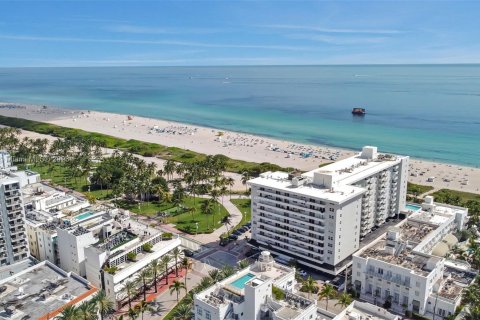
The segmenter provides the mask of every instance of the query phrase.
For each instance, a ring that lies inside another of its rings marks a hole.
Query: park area
[[[228,214],[227,210],[220,204],[216,202],[212,204],[211,213],[207,214],[203,211],[204,202],[208,200],[203,198],[194,198],[187,195],[181,204],[176,204],[168,202],[160,202],[156,201],[144,202],[130,203],[124,200],[116,201],[117,205],[122,208],[127,209],[137,214],[154,218],[163,223],[171,223],[175,225],[178,230],[191,234],[200,233],[210,233],[223,226],[223,220]]]

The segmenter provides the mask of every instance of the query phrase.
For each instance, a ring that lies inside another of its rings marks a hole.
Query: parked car
[[[238,236],[234,234],[233,234],[229,236],[230,239],[237,240],[238,238]]]
[[[192,250],[186,249],[183,251],[185,256],[187,257],[191,257],[195,254],[194,253]]]
[[[299,269],[298,272],[302,277],[306,277],[307,276],[307,272],[301,269]]]

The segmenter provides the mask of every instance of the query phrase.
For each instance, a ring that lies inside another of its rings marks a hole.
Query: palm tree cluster
[[[122,290],[126,297],[129,308],[129,317],[135,319],[140,313],[143,319],[143,313],[150,310],[147,300],[147,293],[150,288],[153,288],[154,292],[158,293],[158,285],[161,279],[165,278],[165,284],[168,284],[168,276],[172,268],[175,268],[175,273],[178,278],[178,267],[189,268],[191,263],[189,259],[183,256],[183,252],[177,247],[167,254],[158,259],[153,260],[147,267],[141,270],[133,280],[127,281],[125,282]],[[175,288],[173,290],[177,292],[177,298],[181,290],[186,290],[186,275],[184,282],[174,281]],[[132,307],[133,298],[142,295],[141,306]],[[169,287],[172,290],[173,285]],[[177,282],[181,285],[176,284]]]
[[[92,177],[91,182],[96,185],[98,185],[102,188],[105,186],[112,189],[114,195],[119,196],[124,196],[127,200],[132,201],[139,199],[143,201],[150,200],[152,196],[168,191],[168,186],[165,180],[156,174],[156,163],[149,163],[129,153],[124,153],[115,151],[111,157],[105,158],[100,163]]]
[[[316,281],[309,275],[302,283],[300,290],[308,293],[308,298],[310,299],[312,293],[317,294],[318,292],[318,298],[321,300],[326,299],[326,310],[328,310],[328,304],[329,300],[337,298],[338,302],[334,305],[339,305],[343,307],[350,305],[353,300],[352,296],[346,292],[338,293],[332,285],[327,283],[323,286],[320,291]]]
[[[101,320],[104,320],[106,316],[113,312],[114,303],[107,297],[104,291],[100,291],[94,298],[88,301],[83,302],[79,306],[71,305],[68,306],[63,309],[60,315],[54,319],[61,320],[97,320],[99,315]]]
[[[188,291],[186,296],[182,299],[173,312],[173,318],[177,320],[188,320],[192,319],[193,298],[194,294],[198,293],[210,287],[215,283],[219,282],[232,275],[239,270],[243,269],[245,263],[238,264],[235,268],[231,266],[227,265],[220,269],[215,269],[210,271],[208,276],[201,279],[198,285],[189,291],[178,283],[175,283],[170,286],[170,292],[172,293],[177,292],[177,302],[178,300],[178,293],[183,290]]]

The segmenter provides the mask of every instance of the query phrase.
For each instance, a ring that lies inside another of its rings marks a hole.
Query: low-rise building
[[[127,296],[123,289],[126,282],[135,280],[138,272],[147,267],[154,260],[159,259],[181,245],[181,241],[178,235],[173,236],[164,234],[156,229],[143,226],[137,226],[132,223],[129,228],[126,228],[103,237],[93,244],[85,248],[85,258],[86,278],[95,285],[104,290],[111,300],[116,302],[119,308],[122,302],[127,300]],[[169,267],[173,267],[176,262],[172,259]]]
[[[463,229],[468,213],[467,209],[458,207],[435,203],[432,197],[427,197],[422,205],[422,209],[413,214],[371,244],[353,255],[352,282],[357,292],[360,292],[362,298],[375,304],[389,304],[395,310],[401,312],[408,310],[425,316],[432,317],[434,313],[438,316],[443,317],[454,313],[456,308],[459,304],[462,290],[473,280],[474,272],[459,269],[453,264],[446,264],[446,258],[432,254],[437,244],[446,240],[451,241],[454,232]]]
[[[295,269],[284,266],[276,263],[268,251],[263,251],[258,260],[252,265],[217,283],[203,291],[194,295],[194,320],[219,320],[223,319],[254,320],[266,319],[279,320],[287,319],[292,320],[302,320],[317,319],[317,311],[316,300],[307,299],[295,293]],[[274,286],[283,292],[283,298],[275,297],[272,292]]]
[[[334,317],[333,320],[401,320],[401,317],[389,312],[383,308],[373,305],[369,303],[357,301],[353,301],[350,305],[341,312]]]
[[[38,319],[42,320],[53,319],[57,315],[68,305],[77,305],[83,302],[91,299],[98,290],[85,279],[71,272],[66,272],[62,270],[48,261],[45,261],[38,264],[34,265],[7,278],[0,280],[0,300],[3,306],[0,310],[0,320],[25,319]]]

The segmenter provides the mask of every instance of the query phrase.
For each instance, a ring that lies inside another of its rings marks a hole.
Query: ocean
[[[0,101],[37,104],[70,108],[78,108],[159,118],[204,126],[256,134],[300,142],[358,150],[364,145],[376,145],[382,151],[408,155],[418,158],[478,167],[480,163],[480,65],[366,65],[362,66],[249,66],[227,67],[143,67],[67,68],[0,68]],[[352,107],[365,107],[368,113],[364,117],[352,116]]]

